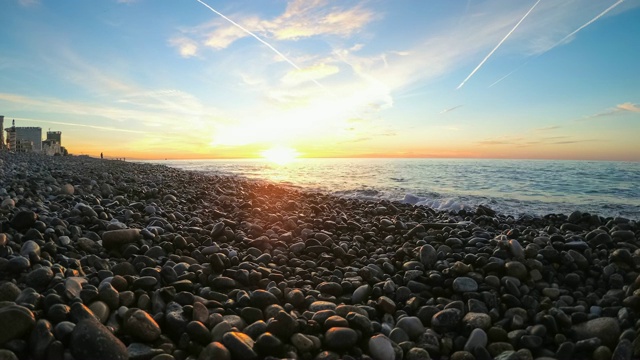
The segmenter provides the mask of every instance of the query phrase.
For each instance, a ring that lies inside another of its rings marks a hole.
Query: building
[[[12,127],[4,129],[7,133],[7,145],[9,150],[14,151],[27,151],[42,152],[42,129],[39,127],[15,127],[15,119],[12,123]],[[28,143],[32,143],[29,147]]]
[[[60,155],[64,154],[63,153],[63,147],[61,147],[60,143],[54,140],[47,139],[42,142],[42,153],[49,156]]]
[[[4,120],[4,116],[2,115],[0,115],[0,149],[3,149],[5,146],[4,131],[2,131],[4,124],[3,125]]]
[[[61,146],[61,131],[48,131],[47,134],[47,140],[52,140],[57,141]]]

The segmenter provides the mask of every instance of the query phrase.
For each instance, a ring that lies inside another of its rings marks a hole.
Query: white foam
[[[406,194],[401,202],[414,205],[420,205],[429,207],[435,210],[444,211],[452,211],[471,210],[474,208],[472,206],[463,203],[453,198],[432,199],[423,197],[419,197],[415,195],[411,194]]]

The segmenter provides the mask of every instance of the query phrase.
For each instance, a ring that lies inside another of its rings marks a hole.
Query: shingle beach
[[[640,307],[640,227],[636,219],[610,218],[582,213],[515,218],[498,214],[486,206],[462,213],[437,212],[429,208],[387,201],[373,202],[340,198],[242,178],[182,171],[164,166],[75,156],[56,157],[0,152],[0,359],[137,359],[144,360],[199,359],[411,359],[640,359],[639,315]]]

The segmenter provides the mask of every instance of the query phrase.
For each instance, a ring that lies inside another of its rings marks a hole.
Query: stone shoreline
[[[50,157],[0,152],[0,359],[343,359],[640,359],[640,317],[640,226],[633,220],[578,213],[514,219],[481,206],[473,212],[450,214],[405,204],[345,199],[232,177],[212,176],[155,165],[77,157]]]

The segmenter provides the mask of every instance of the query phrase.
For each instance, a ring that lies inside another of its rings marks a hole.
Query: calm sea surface
[[[418,159],[299,159],[286,165],[279,165],[263,160],[183,160],[151,161],[177,168],[215,174],[231,174],[253,179],[261,179],[309,190],[329,193],[340,196],[374,200],[384,199],[431,206],[436,209],[462,209],[484,204],[500,212],[516,216],[524,214],[539,215],[554,213],[570,213],[576,210],[604,216],[620,216],[640,220],[640,162],[552,161],[538,160]]]

